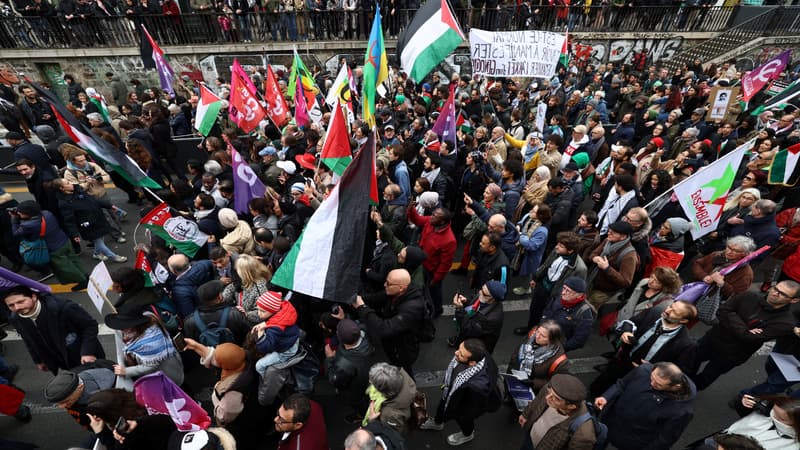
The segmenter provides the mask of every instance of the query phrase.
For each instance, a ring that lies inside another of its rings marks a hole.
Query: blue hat
[[[271,146],[267,146],[258,153],[259,156],[276,155],[277,153],[275,147]]]
[[[586,281],[582,278],[575,276],[567,278],[564,284],[566,286],[577,293],[586,293],[587,287]]]
[[[491,295],[495,300],[500,301],[504,300],[507,290],[506,286],[502,283],[495,280],[491,280],[485,283],[485,284]]]

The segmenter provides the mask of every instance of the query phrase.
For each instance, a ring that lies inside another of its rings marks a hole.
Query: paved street
[[[79,444],[86,435],[67,414],[43,401],[42,389],[51,374],[37,371],[16,333],[9,329],[9,337],[3,341],[5,358],[22,366],[15,383],[27,391],[26,402],[32,408],[34,416],[32,423],[24,425],[9,417],[0,417],[0,434],[3,438],[31,442],[45,449],[65,449]],[[764,378],[763,363],[766,357],[762,354],[718,380],[713,386],[699,395],[695,405],[695,417],[676,448],[682,448],[687,443],[725,427],[736,419],[735,413],[726,406],[728,400],[741,388],[760,382]],[[416,365],[418,382],[429,397],[429,409],[433,410],[438,402],[438,389],[444,369],[452,356],[452,350],[444,341],[453,331],[452,312],[447,312],[437,321],[437,338],[432,344],[426,344]],[[499,412],[480,418],[477,423],[476,439],[461,448],[467,449],[518,449],[522,434],[510,409],[504,407]],[[510,331],[526,322],[527,314],[527,299],[511,299],[507,300],[503,333],[494,356],[499,365],[505,365],[521,340]],[[341,449],[344,438],[354,427],[344,423],[338,398],[326,382],[321,382],[315,398],[324,406],[332,449]],[[585,348],[570,354],[576,375],[588,384],[596,374],[592,367],[604,361],[599,355],[611,349],[606,339],[594,334]],[[131,213],[124,227],[130,241],[124,244],[108,243],[116,251],[130,258],[128,265],[132,263],[134,241],[143,239],[145,233],[141,229],[134,235],[137,212],[124,202],[124,194],[112,188],[109,193],[114,202]],[[409,439],[409,449],[439,449],[450,448],[445,441],[447,434],[457,431],[455,423],[448,423],[444,432],[414,431]],[[64,296],[80,303],[102,323],[102,318],[84,293],[71,293],[67,286],[56,285],[55,289]],[[101,326],[101,339],[107,354],[114,355],[113,340],[107,328]],[[11,187],[17,200],[31,199],[23,184],[4,183],[5,188]],[[445,298],[452,296],[456,286],[465,282],[464,278],[451,275],[445,285]],[[208,373],[194,369],[188,376],[189,383],[195,384],[208,377]],[[87,270],[94,266],[90,251],[84,251],[81,257]],[[708,327],[699,324],[691,331],[693,336],[700,337]],[[264,449],[275,449],[271,440],[265,440]],[[22,274],[34,277],[34,273],[28,271]],[[518,280],[513,286],[519,286],[522,280]],[[109,263],[112,269],[117,264]],[[265,423],[265,428],[273,426]]]

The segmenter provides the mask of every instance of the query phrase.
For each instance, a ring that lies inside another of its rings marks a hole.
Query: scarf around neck
[[[445,399],[445,411],[453,393],[466,383],[483,369],[486,362],[486,357],[473,366],[469,366],[464,370],[459,373],[451,383],[453,371],[459,363],[457,359],[453,357],[447,368],[445,375],[443,394],[443,399]]]

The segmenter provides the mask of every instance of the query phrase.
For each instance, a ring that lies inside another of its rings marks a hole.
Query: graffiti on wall
[[[673,37],[666,39],[623,39],[607,41],[593,41],[573,42],[571,47],[574,59],[582,62],[594,64],[610,62],[617,63],[630,63],[634,54],[643,48],[647,48],[655,61],[667,60],[678,54],[682,50],[683,42],[683,37]]]

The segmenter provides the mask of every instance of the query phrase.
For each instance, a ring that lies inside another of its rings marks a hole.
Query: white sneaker
[[[469,442],[474,439],[474,430],[473,433],[469,435],[465,435],[461,432],[459,432],[452,434],[447,437],[447,441],[449,445],[454,446],[458,446],[463,444]]]
[[[429,417],[424,423],[420,425],[420,429],[423,430],[431,430],[440,431],[444,429],[444,424],[437,424],[434,419]]]
[[[121,255],[117,255],[111,258],[113,262],[119,263],[123,263],[127,261],[129,259],[126,257]]]
[[[117,244],[118,243],[126,243],[127,241],[127,239],[125,237],[121,236],[116,239]]]
[[[92,256],[93,258],[98,260],[101,261],[106,261],[109,259],[108,256],[102,254],[94,253]]]

